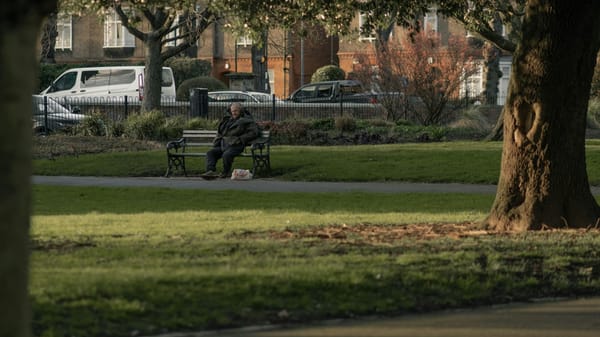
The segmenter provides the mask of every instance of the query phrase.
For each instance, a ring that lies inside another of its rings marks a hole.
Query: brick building
[[[188,56],[209,61],[212,65],[212,75],[226,83],[232,88],[239,88],[239,83],[234,80],[245,77],[253,80],[245,82],[243,89],[271,92],[280,97],[286,97],[293,91],[303,84],[308,83],[315,70],[325,65],[337,64],[349,75],[362,60],[357,58],[357,54],[373,54],[374,36],[330,37],[319,27],[300,27],[293,31],[271,30],[265,34],[266,46],[261,49],[254,47],[252,41],[246,38],[235,38],[218,24],[213,24],[203,33],[196,46],[185,52]],[[117,16],[113,13],[103,21],[94,16],[60,16],[58,22],[58,33],[55,58],[58,63],[82,63],[143,64],[145,51],[141,42],[133,37],[121,24]],[[438,31],[445,40],[451,34],[466,34],[462,26],[457,23],[439,16],[433,9],[423,17],[424,29]],[[481,92],[485,76],[483,72],[469,82],[470,90]],[[508,74],[510,70],[510,58],[500,61],[503,73]],[[508,75],[501,80],[499,88],[501,96],[508,84]],[[394,27],[391,31],[391,35],[398,36],[406,33],[399,27]],[[358,27],[362,24],[362,17],[358,13],[352,25]],[[295,32],[307,30],[304,38]]]

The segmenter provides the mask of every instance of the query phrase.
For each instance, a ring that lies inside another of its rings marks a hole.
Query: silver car
[[[273,102],[274,98],[271,94],[261,92],[245,91],[214,91],[208,92],[209,102],[249,102],[264,103]],[[278,101],[277,99],[274,100]]]
[[[48,96],[32,95],[32,99],[33,107],[32,111],[33,131],[37,134],[44,134],[66,128],[74,125],[82,121],[85,117],[85,115],[79,113],[75,113]]]

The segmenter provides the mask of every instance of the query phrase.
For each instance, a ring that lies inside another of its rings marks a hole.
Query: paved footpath
[[[419,183],[397,182],[319,182],[285,181],[270,179],[256,179],[244,181],[225,179],[205,180],[199,177],[107,177],[73,176],[32,176],[32,183],[37,184],[77,186],[130,187],[154,187],[184,189],[229,190],[245,190],[259,192],[349,192],[356,191],[380,193],[461,193],[492,194],[496,192],[496,185],[445,183]],[[591,187],[592,193],[600,196],[600,187]]]
[[[260,326],[218,331],[206,331],[194,333],[182,333],[164,334],[156,337],[203,337],[207,336],[230,337],[387,337],[587,337],[600,337],[600,298],[580,298],[582,299],[559,300],[531,303],[521,303],[489,307],[401,316],[394,318],[365,318],[353,320],[344,320],[330,321],[302,326]]]
[[[230,190],[245,190],[259,192],[348,192],[355,191],[385,193],[408,193],[415,192],[428,193],[469,193],[492,194],[496,191],[496,185],[446,184],[412,183],[390,182],[318,182],[284,181],[269,179],[256,179],[245,181],[225,179],[205,180],[198,177],[187,178],[183,177],[173,177],[169,178],[159,177],[94,177],[84,176],[80,177],[68,176],[33,176],[33,184],[65,185],[74,186],[95,186],[154,187],[185,189]]]
[[[381,337],[393,336],[398,337],[594,337],[600,337],[600,297],[525,303],[414,315],[406,315],[393,318],[364,318],[353,320],[340,320],[314,323],[306,326],[260,326],[229,330],[163,334],[155,337],[201,337],[208,336],[231,337],[351,337],[358,336]],[[247,181],[233,181],[226,179],[207,181],[200,178],[137,178],[42,176],[34,176],[31,181],[35,184],[76,186],[96,186],[151,187],[218,190],[247,190],[259,192],[345,192],[356,191],[382,193],[466,193],[493,194],[497,190],[495,185],[433,184],[388,182],[366,183],[304,182],[290,182],[267,179],[259,179]],[[600,195],[600,189],[592,186],[592,192],[596,195]]]

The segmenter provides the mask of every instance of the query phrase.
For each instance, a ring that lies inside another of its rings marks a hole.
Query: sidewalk
[[[307,326],[285,327],[280,326],[270,327],[253,327],[220,331],[209,331],[197,333],[164,334],[156,337],[202,337],[207,336],[230,337],[353,337],[361,336],[376,337],[534,337],[596,337],[600,335],[600,297],[584,299],[512,304],[508,305],[414,315],[380,319],[372,318],[333,321]]]
[[[183,177],[173,177],[169,178],[159,177],[96,177],[56,176],[34,176],[31,181],[35,184],[78,186],[93,186],[154,187],[184,189],[230,190],[244,190],[258,192],[350,192],[355,191],[381,193],[465,193],[494,194],[497,186],[490,185],[452,184],[404,183],[398,182],[318,182],[282,181],[271,179],[256,179],[245,181],[235,181],[228,179],[205,180],[198,177],[187,178]]]

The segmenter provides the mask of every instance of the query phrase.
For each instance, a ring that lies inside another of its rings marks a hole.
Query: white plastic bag
[[[250,170],[242,169],[234,169],[232,172],[231,176],[231,180],[249,180],[253,178],[253,176]]]

